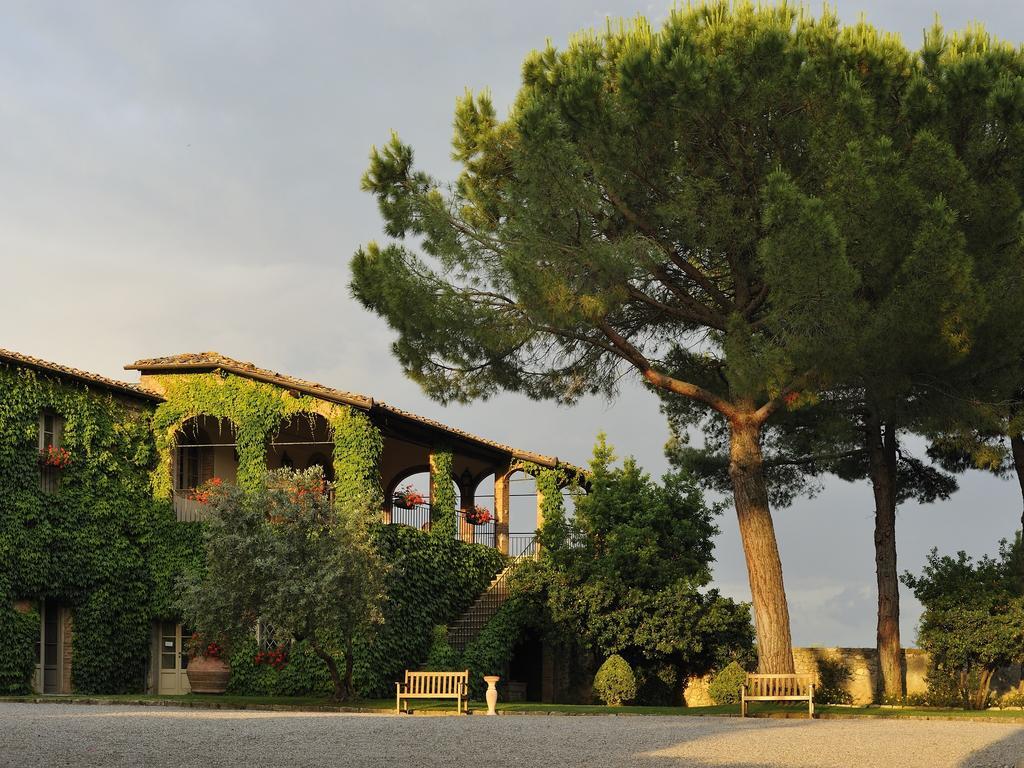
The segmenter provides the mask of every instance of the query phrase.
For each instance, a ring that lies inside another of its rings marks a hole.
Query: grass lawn
[[[287,697],[189,694],[176,696],[130,694],[126,695],[66,696],[26,696],[0,697],[0,701],[15,702],[55,702],[110,703],[247,709],[276,709],[300,711],[394,711],[395,699],[367,699],[353,700],[340,705],[325,697]],[[598,715],[603,714],[665,716],[738,716],[739,705],[728,705],[703,707],[633,706],[610,707],[601,705],[550,704],[532,702],[499,702],[498,710],[508,713],[569,715]],[[982,711],[950,709],[867,707],[816,705],[815,713],[825,718],[863,717],[893,719],[974,719],[1024,722],[1024,710],[986,710]],[[749,704],[749,715],[764,717],[806,717],[806,705],[769,704]],[[410,704],[417,713],[454,712],[454,702],[450,700],[413,700]],[[486,712],[486,703],[479,701],[470,702],[470,710],[479,713]]]

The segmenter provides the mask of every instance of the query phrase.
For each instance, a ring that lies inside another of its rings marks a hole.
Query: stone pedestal
[[[488,688],[486,692],[485,697],[488,707],[487,715],[493,716],[497,714],[495,708],[498,698],[498,693],[496,685],[500,678],[499,676],[490,675],[483,677],[484,681],[488,684]]]

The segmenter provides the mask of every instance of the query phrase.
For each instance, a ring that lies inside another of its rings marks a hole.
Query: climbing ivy
[[[178,432],[189,419],[204,416],[227,420],[234,426],[238,459],[237,484],[246,490],[256,487],[266,470],[266,442],[288,418],[298,415],[321,414],[330,425],[334,441],[333,466],[337,480],[336,499],[338,503],[354,503],[376,510],[380,508],[382,497],[377,470],[384,440],[365,414],[346,406],[303,395],[297,396],[277,386],[229,374],[159,375],[156,380],[163,390],[166,401],[158,406],[153,421],[160,460],[153,476],[154,493],[159,497],[170,497],[171,455]]]
[[[292,415],[320,413],[332,428],[337,502],[377,512],[382,501],[378,468],[384,440],[364,412],[290,393],[271,385],[231,375],[203,374],[159,376],[167,400],[154,407],[28,370],[0,366],[0,563],[0,635],[6,644],[0,658],[0,693],[29,691],[40,618],[34,609],[22,613],[13,607],[16,600],[54,600],[72,609],[73,623],[72,686],[79,693],[139,692],[143,686],[153,620],[176,619],[175,584],[181,573],[200,564],[202,525],[177,523],[171,502],[171,457],[177,432],[193,416],[229,419],[236,429],[239,486],[252,487],[265,470],[266,441]],[[356,682],[360,695],[385,695],[404,669],[416,667],[427,657],[433,626],[453,621],[472,603],[506,561],[495,549],[455,541],[455,495],[451,483],[437,483],[435,507],[442,512],[431,536],[404,526],[376,526],[375,543],[391,563],[384,626],[372,643],[357,648]],[[237,692],[291,694],[324,692],[328,687],[319,662],[298,646],[289,665],[280,671],[252,664],[253,647],[234,649],[232,689]],[[45,408],[64,418],[63,444],[72,455],[55,494],[40,491],[37,418]],[[451,477],[452,453],[444,451],[434,457],[439,477]]]
[[[456,536],[457,530],[456,507],[457,503],[452,479],[454,459],[453,453],[446,449],[435,449],[431,455],[431,472],[434,479],[431,491],[431,532],[435,537],[449,541]]]
[[[451,623],[470,606],[505,564],[506,557],[493,548],[426,534],[408,526],[381,526],[376,533],[376,543],[383,557],[392,564],[383,611],[385,621],[376,634],[372,645],[362,644],[357,651],[355,674],[356,687],[363,696],[393,694],[393,681],[399,679],[405,669],[415,669],[426,660],[435,625]]]
[[[156,457],[150,431],[148,406],[21,368],[5,367],[0,368],[0,499],[4,499],[0,523],[0,560],[5,566],[0,582],[0,634],[4,639],[4,653],[0,654],[0,689],[9,692],[29,690],[39,629],[39,613],[14,610],[13,601],[46,599],[68,607],[72,613],[72,685],[78,692],[120,692],[140,689],[148,655],[153,576],[147,564],[154,549],[161,545],[153,526],[161,510],[151,497],[148,478]],[[61,470],[57,489],[49,494],[41,491],[38,445],[39,414],[46,409],[63,418],[62,445],[70,454],[70,464]]]

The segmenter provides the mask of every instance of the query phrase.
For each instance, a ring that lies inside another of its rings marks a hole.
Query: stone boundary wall
[[[878,678],[878,662],[876,648],[836,648],[811,647],[793,649],[796,672],[817,675],[819,658],[843,663],[851,670],[851,676],[844,688],[851,696],[855,705],[873,704]],[[903,649],[907,695],[922,694],[927,691],[927,674],[930,668],[930,658],[926,651],[913,648]],[[707,706],[713,704],[707,691],[712,676],[690,678],[684,693],[685,706]],[[1019,686],[1021,682],[1020,667],[1013,667],[1002,671],[993,681],[992,688],[997,697]]]

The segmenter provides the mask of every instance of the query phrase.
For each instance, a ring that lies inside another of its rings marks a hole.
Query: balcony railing
[[[175,489],[173,492],[173,504],[177,522],[199,522],[205,519],[207,515],[207,504],[194,498],[194,490],[190,489]]]
[[[406,508],[390,505],[383,512],[384,523],[406,525],[428,532],[431,528],[431,514],[430,505],[422,504]],[[495,547],[497,544],[495,523],[493,519],[487,523],[475,525],[467,521],[464,511],[456,509],[456,528],[455,539]]]
[[[406,525],[424,531],[429,531],[431,522],[429,505],[421,504],[405,508],[392,505],[387,506],[383,513],[383,519],[385,523],[392,524]]]

